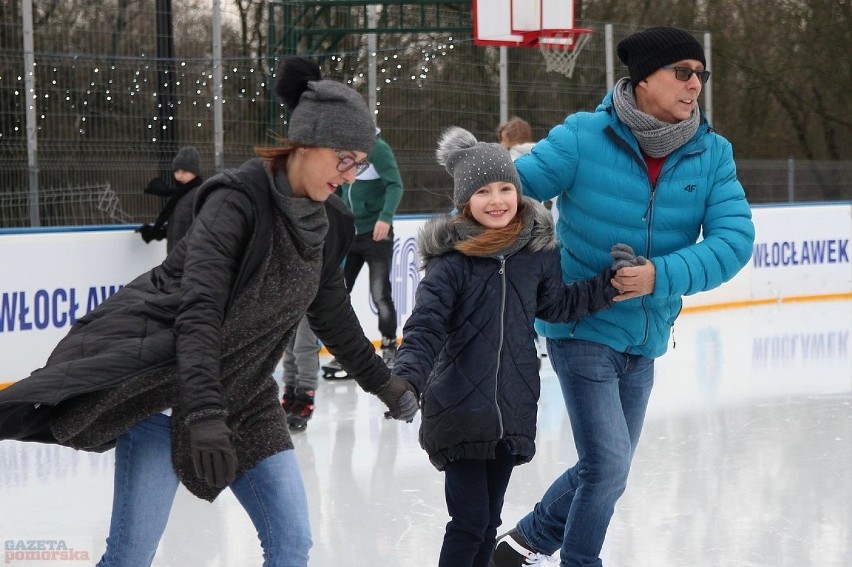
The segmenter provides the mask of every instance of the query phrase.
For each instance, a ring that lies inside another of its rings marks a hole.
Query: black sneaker
[[[542,565],[546,562],[555,563],[559,563],[555,557],[536,552],[531,547],[518,532],[517,529],[513,529],[499,537],[492,556],[491,563],[491,567],[523,567],[533,565]]]
[[[381,344],[382,358],[387,367],[392,370],[395,364],[397,349],[397,343],[395,338],[383,338]]]
[[[293,400],[290,409],[287,414],[287,422],[291,430],[298,431],[305,429],[309,420],[311,419],[315,406],[314,400],[315,390],[301,390],[297,389],[294,393]]]

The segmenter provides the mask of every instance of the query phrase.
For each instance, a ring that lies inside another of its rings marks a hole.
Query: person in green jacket
[[[397,315],[392,296],[390,275],[392,262],[394,238],[392,223],[394,215],[402,197],[403,186],[397,162],[390,146],[380,137],[380,129],[377,128],[376,146],[368,157],[369,167],[357,175],[354,183],[342,186],[338,191],[342,199],[352,210],[355,217],[356,235],[344,265],[344,277],[346,288],[351,292],[362,267],[366,263],[369,270],[369,289],[373,301],[377,307],[383,360],[391,368],[395,359],[397,344]]]

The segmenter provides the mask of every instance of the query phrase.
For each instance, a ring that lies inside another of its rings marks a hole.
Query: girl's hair
[[[257,146],[254,148],[255,154],[266,161],[269,165],[270,169],[273,174],[280,172],[286,173],[287,170],[286,165],[290,155],[301,146],[294,144],[285,138],[278,137],[277,142],[281,145],[273,146]]]
[[[454,247],[463,254],[471,256],[490,256],[508,248],[519,236],[524,227],[523,213],[526,207],[523,201],[519,199],[516,216],[503,228],[487,228],[477,236],[457,242]],[[464,218],[479,225],[473,216],[468,202],[453,222],[465,222]]]
[[[505,136],[506,142],[511,146],[534,141],[530,124],[526,121],[518,117],[512,117],[511,119],[503,123],[498,127],[497,134],[498,142],[503,143],[503,136]]]

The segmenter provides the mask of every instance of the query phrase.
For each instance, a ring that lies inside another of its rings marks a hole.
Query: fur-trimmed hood
[[[432,218],[426,222],[419,232],[417,243],[421,269],[425,269],[429,262],[435,258],[449,252],[455,251],[455,244],[465,238],[455,229],[451,215],[440,215]],[[555,248],[556,242],[552,217],[550,211],[537,201],[530,198],[524,197],[522,201],[525,207],[524,212],[524,222],[533,224],[530,238],[527,245],[532,252]]]

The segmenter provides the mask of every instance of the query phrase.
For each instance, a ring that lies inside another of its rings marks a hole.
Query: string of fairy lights
[[[74,120],[76,136],[86,137],[94,118],[134,120],[147,131],[149,141],[155,142],[178,113],[185,124],[191,116],[191,127],[203,129],[212,118],[214,99],[214,61],[210,58],[187,58],[165,62],[149,57],[125,57],[36,52],[35,57],[35,94],[37,128],[43,132],[52,119]],[[406,80],[419,87],[424,85],[437,61],[449,55],[458,41],[450,38],[424,40],[420,44],[384,49],[368,54],[363,50],[332,54],[322,60],[325,75],[343,81],[362,91],[366,88],[368,59],[375,57],[377,79],[376,90]],[[242,105],[268,104],[276,70],[259,68],[256,59],[222,58],[222,105],[226,109]],[[15,95],[12,110],[0,111],[0,141],[25,135],[24,107],[26,103],[24,71],[11,74],[0,73],[0,88]],[[277,119],[284,119],[286,115],[283,106],[274,101]],[[232,119],[240,120],[241,109],[233,109]]]

